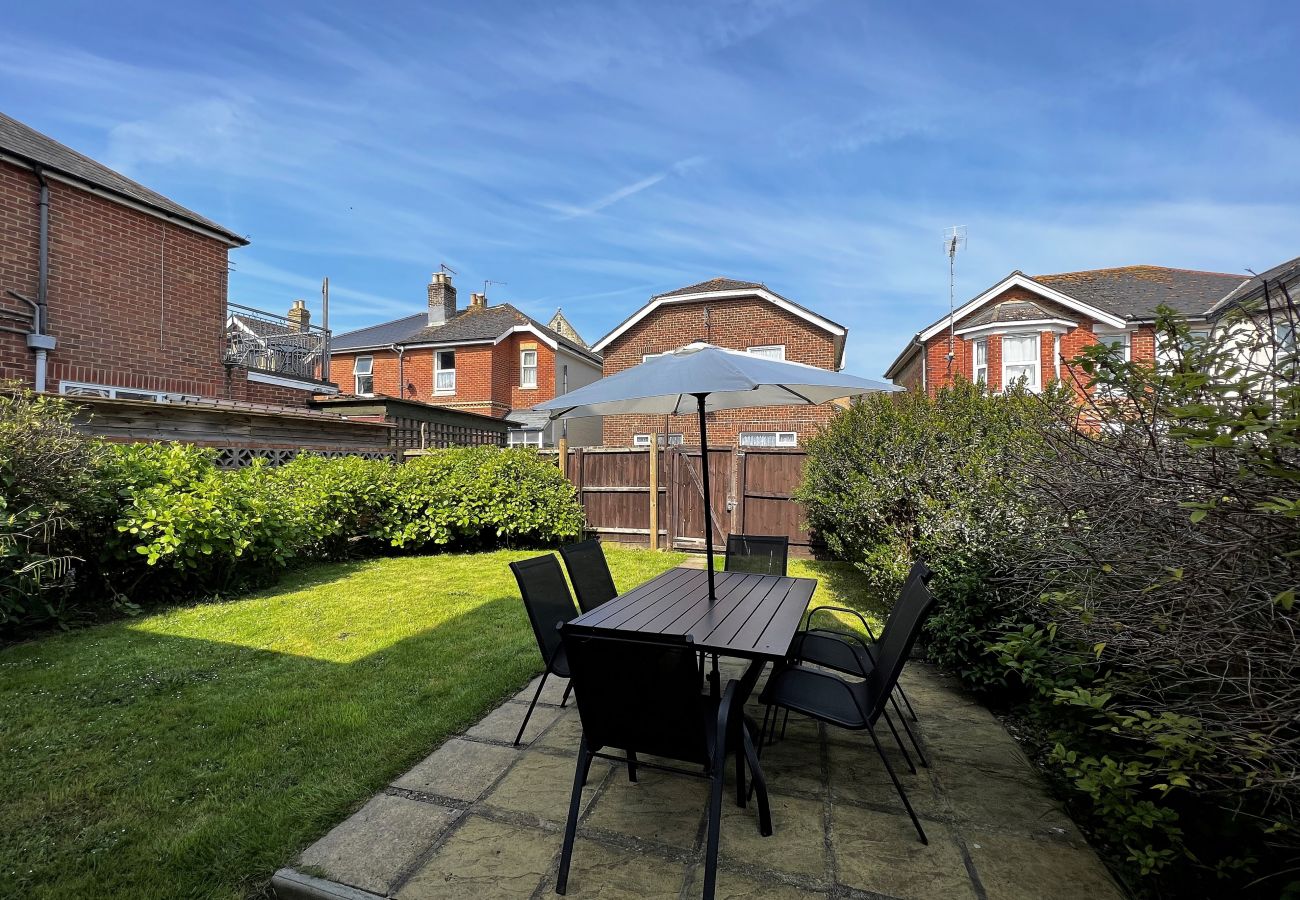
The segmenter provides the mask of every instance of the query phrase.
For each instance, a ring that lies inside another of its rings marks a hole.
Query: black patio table
[[[739,572],[715,572],[715,600],[710,604],[706,571],[679,567],[668,571],[574,619],[573,625],[631,634],[642,633],[690,635],[697,650],[721,656],[746,658],[760,664],[785,658],[818,582],[813,579]]]

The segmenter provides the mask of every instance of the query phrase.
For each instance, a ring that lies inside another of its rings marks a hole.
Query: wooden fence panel
[[[790,498],[800,482],[805,454],[802,450],[740,450],[710,447],[708,458],[713,511],[715,548],[722,550],[728,533],[781,534],[789,536],[794,554],[809,555],[817,546],[806,529],[804,508]],[[647,545],[649,533],[649,448],[587,448],[569,450],[567,473],[583,503],[589,528],[603,540]],[[704,511],[702,503],[699,448],[672,447],[659,454],[659,522],[662,546],[684,549],[704,549]]]

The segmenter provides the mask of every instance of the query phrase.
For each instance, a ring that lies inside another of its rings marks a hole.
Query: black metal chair
[[[560,625],[575,617],[577,613],[560,565],[552,553],[508,564],[516,578],[545,666],[543,674],[514,742],[519,744],[547,680],[551,674],[564,678],[570,678],[569,665],[558,629]],[[561,705],[565,705],[572,687],[571,681],[563,696]]]
[[[747,572],[783,576],[787,574],[789,538],[785,536],[776,536],[729,534],[727,542],[725,560],[725,570],[733,572]]]
[[[599,540],[590,539],[578,543],[562,546],[560,551],[573,586],[579,608],[585,613],[616,597],[617,591]]]
[[[565,894],[582,794],[592,760],[597,757],[627,764],[629,779],[635,782],[638,765],[711,780],[708,814],[707,847],[703,892],[705,900],[714,898],[725,766],[728,751],[734,746],[737,754],[738,806],[745,804],[744,766],[748,764],[758,798],[761,835],[773,834],[766,787],[749,727],[740,708],[751,673],[739,682],[730,680],[719,701],[698,692],[695,649],[689,636],[639,635],[634,638],[568,624],[562,627],[563,641],[576,689],[583,733],[579,749],[556,886],[557,893]],[[639,761],[639,754],[700,766],[699,771]],[[625,756],[610,756],[606,750],[621,750]],[[751,667],[755,682],[760,666]]]
[[[828,672],[799,665],[785,665],[772,674],[760,699],[770,713],[777,708],[784,708],[845,729],[867,731],[923,843],[928,840],[902,785],[889,762],[875,733],[874,726],[883,716],[889,725],[886,707],[921,627],[933,610],[936,601],[921,578],[908,582],[890,618],[890,626],[876,645],[875,663],[863,681],[850,682]],[[764,731],[769,719],[765,713]]]
[[[797,634],[791,648],[791,658],[863,678],[873,668],[878,640],[869,622],[859,611],[845,607],[823,605],[815,607],[808,612],[804,629]],[[854,616],[861,622],[870,640],[866,641],[856,634],[840,629],[816,629],[812,628],[814,616],[822,612],[840,612]],[[917,560],[912,566],[905,580],[900,597],[905,593],[911,582],[919,579],[927,587],[934,573],[925,562]],[[891,696],[891,700],[908,735],[924,766],[928,763],[905,717]],[[918,721],[915,711],[901,685],[896,685],[895,690],[907,708],[913,722]],[[881,639],[890,631],[892,615],[883,628]]]

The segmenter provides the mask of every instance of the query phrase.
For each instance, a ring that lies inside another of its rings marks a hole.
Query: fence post
[[[657,434],[652,434],[649,449],[649,539],[648,546],[650,550],[658,550],[658,473],[659,459]]]
[[[567,479],[568,475],[568,441],[566,436],[561,436],[558,443],[558,463],[561,474]]]

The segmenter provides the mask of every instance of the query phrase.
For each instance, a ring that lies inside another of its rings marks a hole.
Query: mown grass
[[[524,685],[542,667],[507,563],[531,552],[502,551],[319,565],[286,576],[278,586],[234,601],[195,605],[0,650],[0,895],[45,898],[231,898],[264,895],[270,875],[406,767]],[[819,578],[818,602],[856,602],[861,595],[854,571],[843,564],[791,561],[791,574]],[[617,586],[627,589],[680,562],[682,554],[608,549]]]

